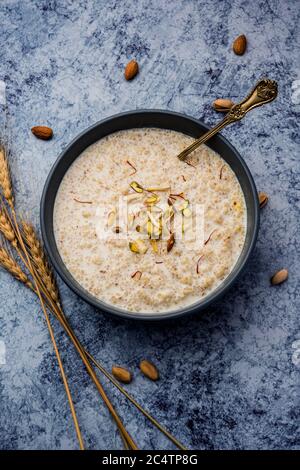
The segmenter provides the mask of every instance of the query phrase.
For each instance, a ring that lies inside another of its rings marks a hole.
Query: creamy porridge
[[[242,191],[235,174],[220,156],[204,145],[193,153],[188,163],[182,162],[175,156],[194,140],[176,131],[153,129],[135,129],[117,132],[102,139],[85,150],[70,167],[63,179],[56,198],[54,213],[54,228],[57,245],[63,260],[73,277],[91,294],[107,303],[134,312],[164,312],[192,304],[205,296],[219,285],[232,270],[241,252],[245,241],[246,221],[245,203]]]

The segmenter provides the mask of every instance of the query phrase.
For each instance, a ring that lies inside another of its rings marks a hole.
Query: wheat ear
[[[3,207],[0,211],[0,231],[3,235],[12,245],[12,246],[16,247],[17,243],[16,235],[10,220],[9,219],[6,212],[5,213],[4,206]]]
[[[13,257],[4,247],[0,245],[0,266],[1,266],[12,275],[16,279],[20,282],[22,283],[32,290],[35,291],[33,285],[26,274],[24,272],[20,266]]]
[[[0,146],[0,185],[4,197],[7,201],[10,207],[12,208],[14,203],[12,184],[8,162],[5,149],[3,146]]]
[[[51,339],[56,355],[66,393],[69,403],[72,416],[74,423],[77,436],[79,443],[80,449],[84,450],[84,445],[79,425],[70,390],[54,335],[41,293],[37,282],[35,276],[33,276],[35,287],[15,260],[5,248],[0,245],[0,265],[12,275],[12,276],[32,290],[38,295],[45,318]],[[24,247],[22,239],[21,247],[18,246],[18,237],[21,235],[19,231],[14,204],[13,190],[9,167],[4,147],[0,145],[0,195],[2,206],[1,211],[0,230],[4,236],[18,252],[20,256]],[[3,197],[5,199],[10,208],[15,220],[16,233],[3,201]]]
[[[53,272],[47,260],[45,253],[39,240],[36,234],[34,227],[30,224],[22,220],[21,226],[24,239],[29,249],[30,255],[32,259],[33,263],[49,294],[54,302],[58,305],[60,304],[59,293],[58,289]]]

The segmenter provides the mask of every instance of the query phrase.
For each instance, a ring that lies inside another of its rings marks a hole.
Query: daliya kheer
[[[178,309],[199,301],[220,285],[233,269],[244,245],[246,228],[246,209],[243,193],[237,178],[228,164],[215,152],[203,145],[194,152],[188,162],[179,161],[175,156],[193,141],[191,137],[175,131],[149,128],[120,131],[105,137],[89,147],[78,157],[65,174],[57,194],[54,213],[54,227],[56,242],[63,261],[75,280],[96,298],[120,308],[133,312],[164,312]]]

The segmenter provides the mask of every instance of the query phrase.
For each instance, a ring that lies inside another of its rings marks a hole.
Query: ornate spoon
[[[177,157],[181,160],[185,160],[187,156],[203,143],[209,139],[226,126],[240,120],[251,110],[266,103],[273,101],[277,96],[278,89],[276,81],[265,78],[259,81],[249,95],[240,103],[233,106],[222,121],[203,135],[180,153]]]

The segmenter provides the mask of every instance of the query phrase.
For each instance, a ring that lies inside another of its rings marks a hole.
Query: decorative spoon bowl
[[[240,103],[233,105],[222,121],[199,138],[179,154],[178,159],[185,160],[187,156],[202,144],[206,142],[213,136],[228,125],[241,120],[250,110],[272,101],[277,97],[278,90],[277,83],[273,80],[271,80],[266,78],[259,81],[247,97]]]

